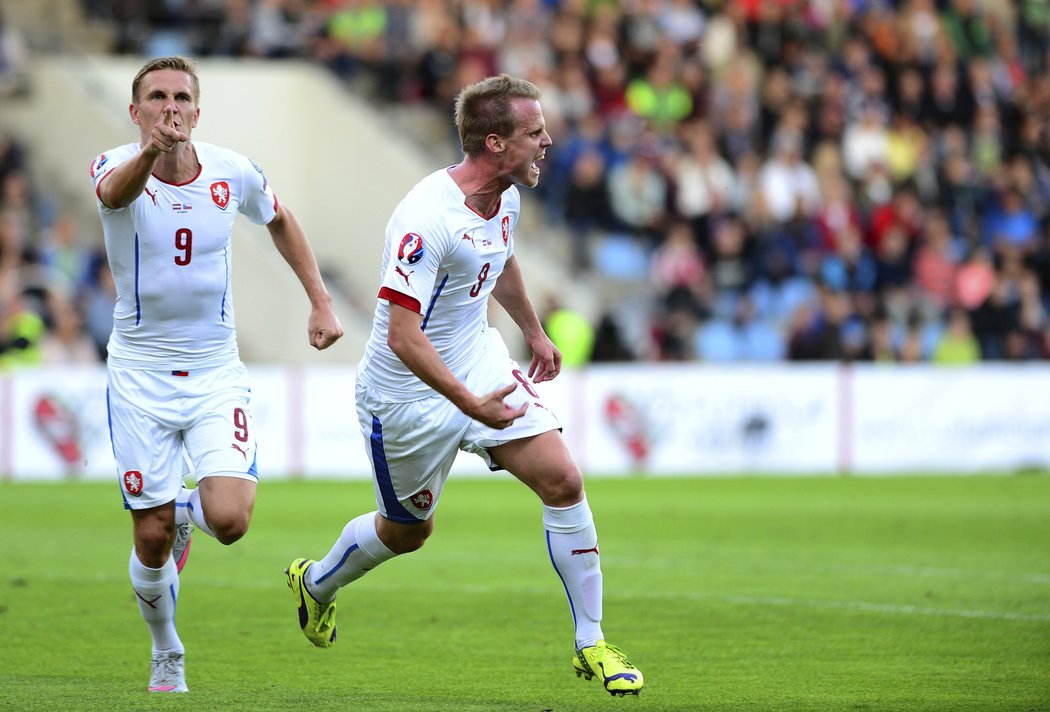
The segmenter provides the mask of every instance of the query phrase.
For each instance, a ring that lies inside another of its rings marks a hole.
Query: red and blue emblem
[[[414,233],[407,233],[402,239],[399,246],[397,255],[398,261],[406,265],[413,265],[419,262],[423,258],[425,251],[423,239],[421,235]]]
[[[93,161],[89,169],[91,178],[95,178],[108,161],[106,154],[101,154]]]

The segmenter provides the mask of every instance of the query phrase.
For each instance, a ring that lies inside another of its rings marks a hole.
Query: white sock
[[[339,588],[359,578],[372,569],[396,555],[381,541],[377,533],[375,521],[378,512],[373,512],[359,516],[347,523],[340,536],[326,556],[308,569],[305,581],[309,591],[318,602],[326,603],[334,599]]]
[[[198,529],[214,538],[215,535],[205,520],[203,508],[201,505],[199,488],[190,489],[183,486],[176,498],[176,525],[191,522]]]
[[[605,637],[601,629],[602,610],[602,575],[598,550],[598,541],[591,511],[585,498],[576,504],[562,509],[543,505],[543,518],[549,554],[553,565],[565,588],[574,622],[576,647],[580,649],[594,644]]]
[[[140,611],[151,632],[153,652],[184,652],[184,648],[175,628],[175,614],[179,588],[179,578],[174,559],[170,557],[160,569],[149,568],[141,564],[133,548],[129,564],[129,573]]]

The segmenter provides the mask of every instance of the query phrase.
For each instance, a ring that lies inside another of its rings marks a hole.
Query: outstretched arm
[[[162,154],[171,152],[178,144],[189,140],[189,135],[174,128],[173,109],[167,106],[162,117],[152,128],[149,141],[143,146],[137,155],[121,164],[102,180],[98,187],[98,195],[104,205],[115,210],[125,208],[141,195],[158,159]]]
[[[295,273],[305,290],[311,305],[311,312],[308,324],[309,343],[318,350],[325,349],[339,339],[344,332],[333,310],[331,296],[324,285],[316,259],[303,231],[291,211],[283,205],[279,205],[277,214],[267,226],[276,248]]]
[[[499,303],[504,308],[521,331],[525,340],[533,355],[528,374],[535,383],[551,380],[559,374],[561,367],[561,353],[545,333],[538,316],[527,294],[521,270],[516,257],[512,256],[508,261],[493,290],[492,294]]]

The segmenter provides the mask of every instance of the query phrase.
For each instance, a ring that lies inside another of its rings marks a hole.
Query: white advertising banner
[[[976,368],[896,367],[819,365],[735,366],[637,364],[598,366],[567,372],[553,382],[536,386],[545,405],[558,414],[570,449],[587,475],[659,474],[804,474],[1010,471],[1031,468],[1050,468],[1050,368],[1044,365],[993,365]],[[107,422],[105,368],[101,367],[25,370],[0,377],[0,480],[60,480],[72,477],[99,479],[115,476]],[[352,367],[302,367],[249,365],[260,478],[305,477],[369,478],[368,456],[357,424]],[[453,471],[457,474],[482,474],[487,470],[479,457],[461,454]]]
[[[353,369],[332,367],[301,369],[297,376],[302,382],[289,392],[302,394],[298,404],[292,403],[289,411],[297,413],[297,422],[292,424],[299,432],[291,431],[288,438],[294,443],[294,458],[289,464],[291,472],[300,472],[306,475],[329,475],[369,477],[371,472],[368,457],[358,422],[355,401],[355,381]]]
[[[73,477],[115,477],[115,466],[109,437],[106,398],[106,374],[103,368],[89,366],[76,368],[23,370],[4,378],[0,384],[0,476],[16,479],[57,480]]]
[[[853,368],[851,432],[848,439],[852,452],[847,468],[858,473],[917,472],[964,472],[1017,470],[1050,467],[1050,372],[1044,365],[1030,365],[951,368],[898,367],[890,369],[868,366]]]
[[[696,365],[598,366],[571,374],[581,382],[569,385],[573,403],[567,429],[583,470],[596,473],[651,472],[665,474],[710,474],[752,472],[810,473],[835,471],[838,465],[837,369],[825,367],[798,367],[790,370],[746,367],[701,367]],[[583,436],[571,434],[578,427]]]

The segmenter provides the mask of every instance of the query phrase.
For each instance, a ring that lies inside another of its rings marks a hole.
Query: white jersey
[[[520,212],[520,195],[514,185],[504,192],[495,215],[486,219],[465,204],[466,196],[444,168],[422,179],[397,206],[387,225],[381,272],[381,284],[371,334],[358,370],[358,379],[389,399],[404,402],[435,395],[435,391],[409,370],[387,345],[390,301],[423,315],[422,329],[452,373],[462,381],[484,352],[483,344],[488,327],[487,314],[488,298],[513,251],[513,234]]]
[[[201,168],[194,180],[175,186],[150,175],[142,195],[124,209],[112,210],[97,199],[107,252],[117,291],[113,328],[108,347],[109,359],[113,364],[132,368],[185,370],[230,362],[239,359],[231,291],[231,236],[234,219],[239,211],[256,224],[267,224],[276,216],[277,202],[260,168],[234,151],[203,143],[193,142]],[[116,167],[142,150],[139,144],[128,144],[103,153],[94,160],[90,170],[98,199],[100,182]]]

